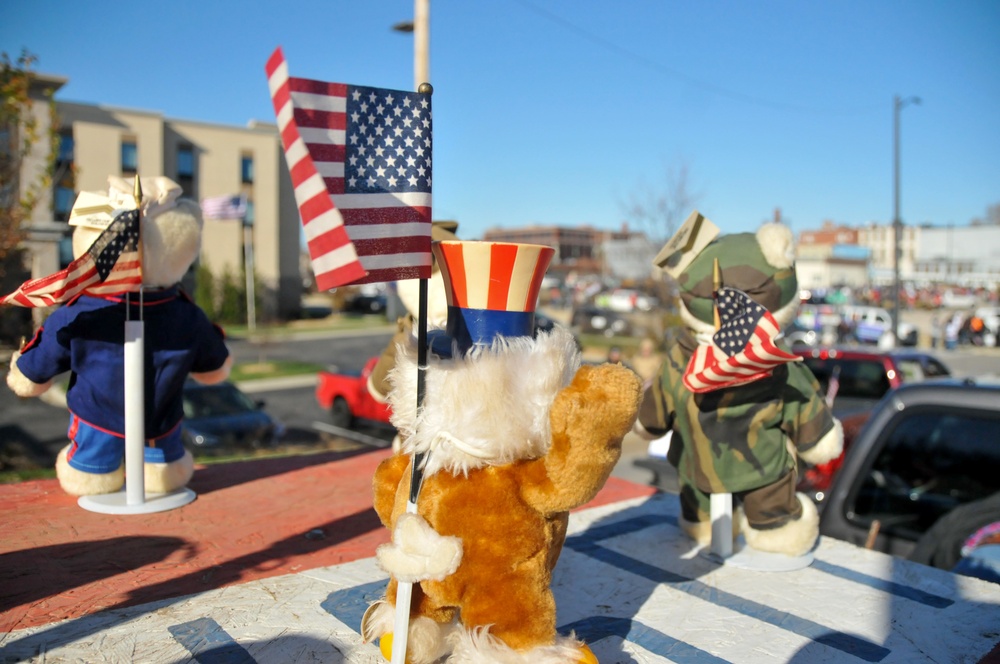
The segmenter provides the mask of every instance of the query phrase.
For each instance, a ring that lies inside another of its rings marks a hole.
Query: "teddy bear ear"
[[[142,228],[144,249],[143,256],[143,275],[144,283],[149,286],[162,287],[170,286],[180,281],[197,258],[200,252],[203,226],[203,219],[200,207],[196,202],[186,199],[179,199],[172,208],[142,217]]]
[[[767,263],[778,269],[789,268],[794,264],[795,250],[793,237],[790,227],[780,223],[769,222],[761,226],[755,234],[762,253]]]

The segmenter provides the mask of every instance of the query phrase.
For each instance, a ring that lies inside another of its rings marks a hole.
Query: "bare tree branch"
[[[627,220],[647,235],[654,246],[662,245],[673,235],[681,222],[690,214],[701,194],[692,191],[690,181],[690,170],[686,160],[680,160],[673,165],[664,161],[662,175],[652,185],[643,180],[637,186],[620,205]]]

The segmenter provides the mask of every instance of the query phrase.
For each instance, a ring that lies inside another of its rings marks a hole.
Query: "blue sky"
[[[459,220],[461,237],[478,239],[486,228],[546,224],[618,228],[626,218],[625,201],[643,190],[667,191],[668,172],[684,167],[698,208],[726,232],[752,230],[778,207],[796,232],[818,227],[826,219],[853,225],[890,222],[893,212],[893,95],[922,98],[901,112],[901,215],[905,223],[966,224],[1000,200],[1000,3],[993,0],[822,1],[529,0],[431,0],[431,81],[434,86],[434,218]],[[274,121],[263,66],[275,46],[282,46],[293,76],[402,89],[413,87],[413,39],[389,27],[413,16],[412,0],[177,1],[169,2],[6,2],[0,27],[0,49],[15,56],[23,46],[39,57],[38,71],[70,78],[57,99],[160,111],[166,116],[244,126],[251,119]]]

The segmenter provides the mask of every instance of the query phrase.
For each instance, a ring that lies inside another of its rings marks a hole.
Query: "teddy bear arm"
[[[227,379],[230,374],[233,361],[231,354],[225,361],[222,366],[215,370],[204,372],[192,372],[190,375],[196,382],[207,385],[219,383]]]
[[[789,367],[788,395],[785,401],[792,405],[787,410],[785,427],[794,443],[799,457],[808,464],[815,465],[825,463],[839,456],[843,449],[843,428],[840,422],[836,419],[820,395],[818,381],[801,365],[793,365]]]
[[[815,465],[826,463],[840,456],[843,451],[843,442],[844,436],[842,423],[834,418],[832,427],[813,445],[807,448],[799,447],[799,457],[808,464]]]
[[[21,397],[35,397],[40,395],[47,391],[53,383],[53,379],[40,383],[36,383],[23,374],[18,366],[17,361],[22,354],[18,351],[14,351],[11,357],[8,374],[6,380],[9,387],[15,394]]]
[[[373,505],[379,518],[385,527],[391,527],[392,518],[397,492],[402,482],[409,464],[409,459],[406,455],[396,454],[382,461],[377,468],[373,478]]]
[[[622,439],[634,424],[641,395],[641,380],[634,372],[621,366],[606,364],[598,367],[582,366],[570,384],[557,395],[550,412],[552,440],[549,452],[541,461],[545,473],[535,473],[536,481],[526,485],[525,495],[530,503],[545,514],[571,509],[592,499],[604,484],[620,456]]]

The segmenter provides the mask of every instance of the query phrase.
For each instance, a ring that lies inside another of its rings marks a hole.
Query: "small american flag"
[[[14,292],[2,298],[0,304],[10,304],[27,307],[50,306],[66,302],[81,293],[96,295],[138,291],[142,283],[141,262],[139,251],[139,210],[129,210],[119,214],[98,237],[89,249],[63,270],[48,276],[26,282]]]
[[[735,288],[724,287],[719,290],[716,303],[719,314],[720,326],[713,336],[712,343],[698,345],[683,376],[684,385],[693,393],[702,393],[750,382],[765,377],[776,367],[788,362],[801,361],[800,357],[786,352],[776,346],[775,341],[780,329],[772,315],[762,306],[753,301],[747,294]]]
[[[247,211],[247,201],[245,196],[239,195],[224,195],[215,197],[207,198],[202,200],[201,205],[204,217],[208,219],[243,219]]]
[[[323,290],[343,285],[431,277],[431,114],[430,95],[289,77],[280,47],[267,62],[269,85],[318,285]]]

